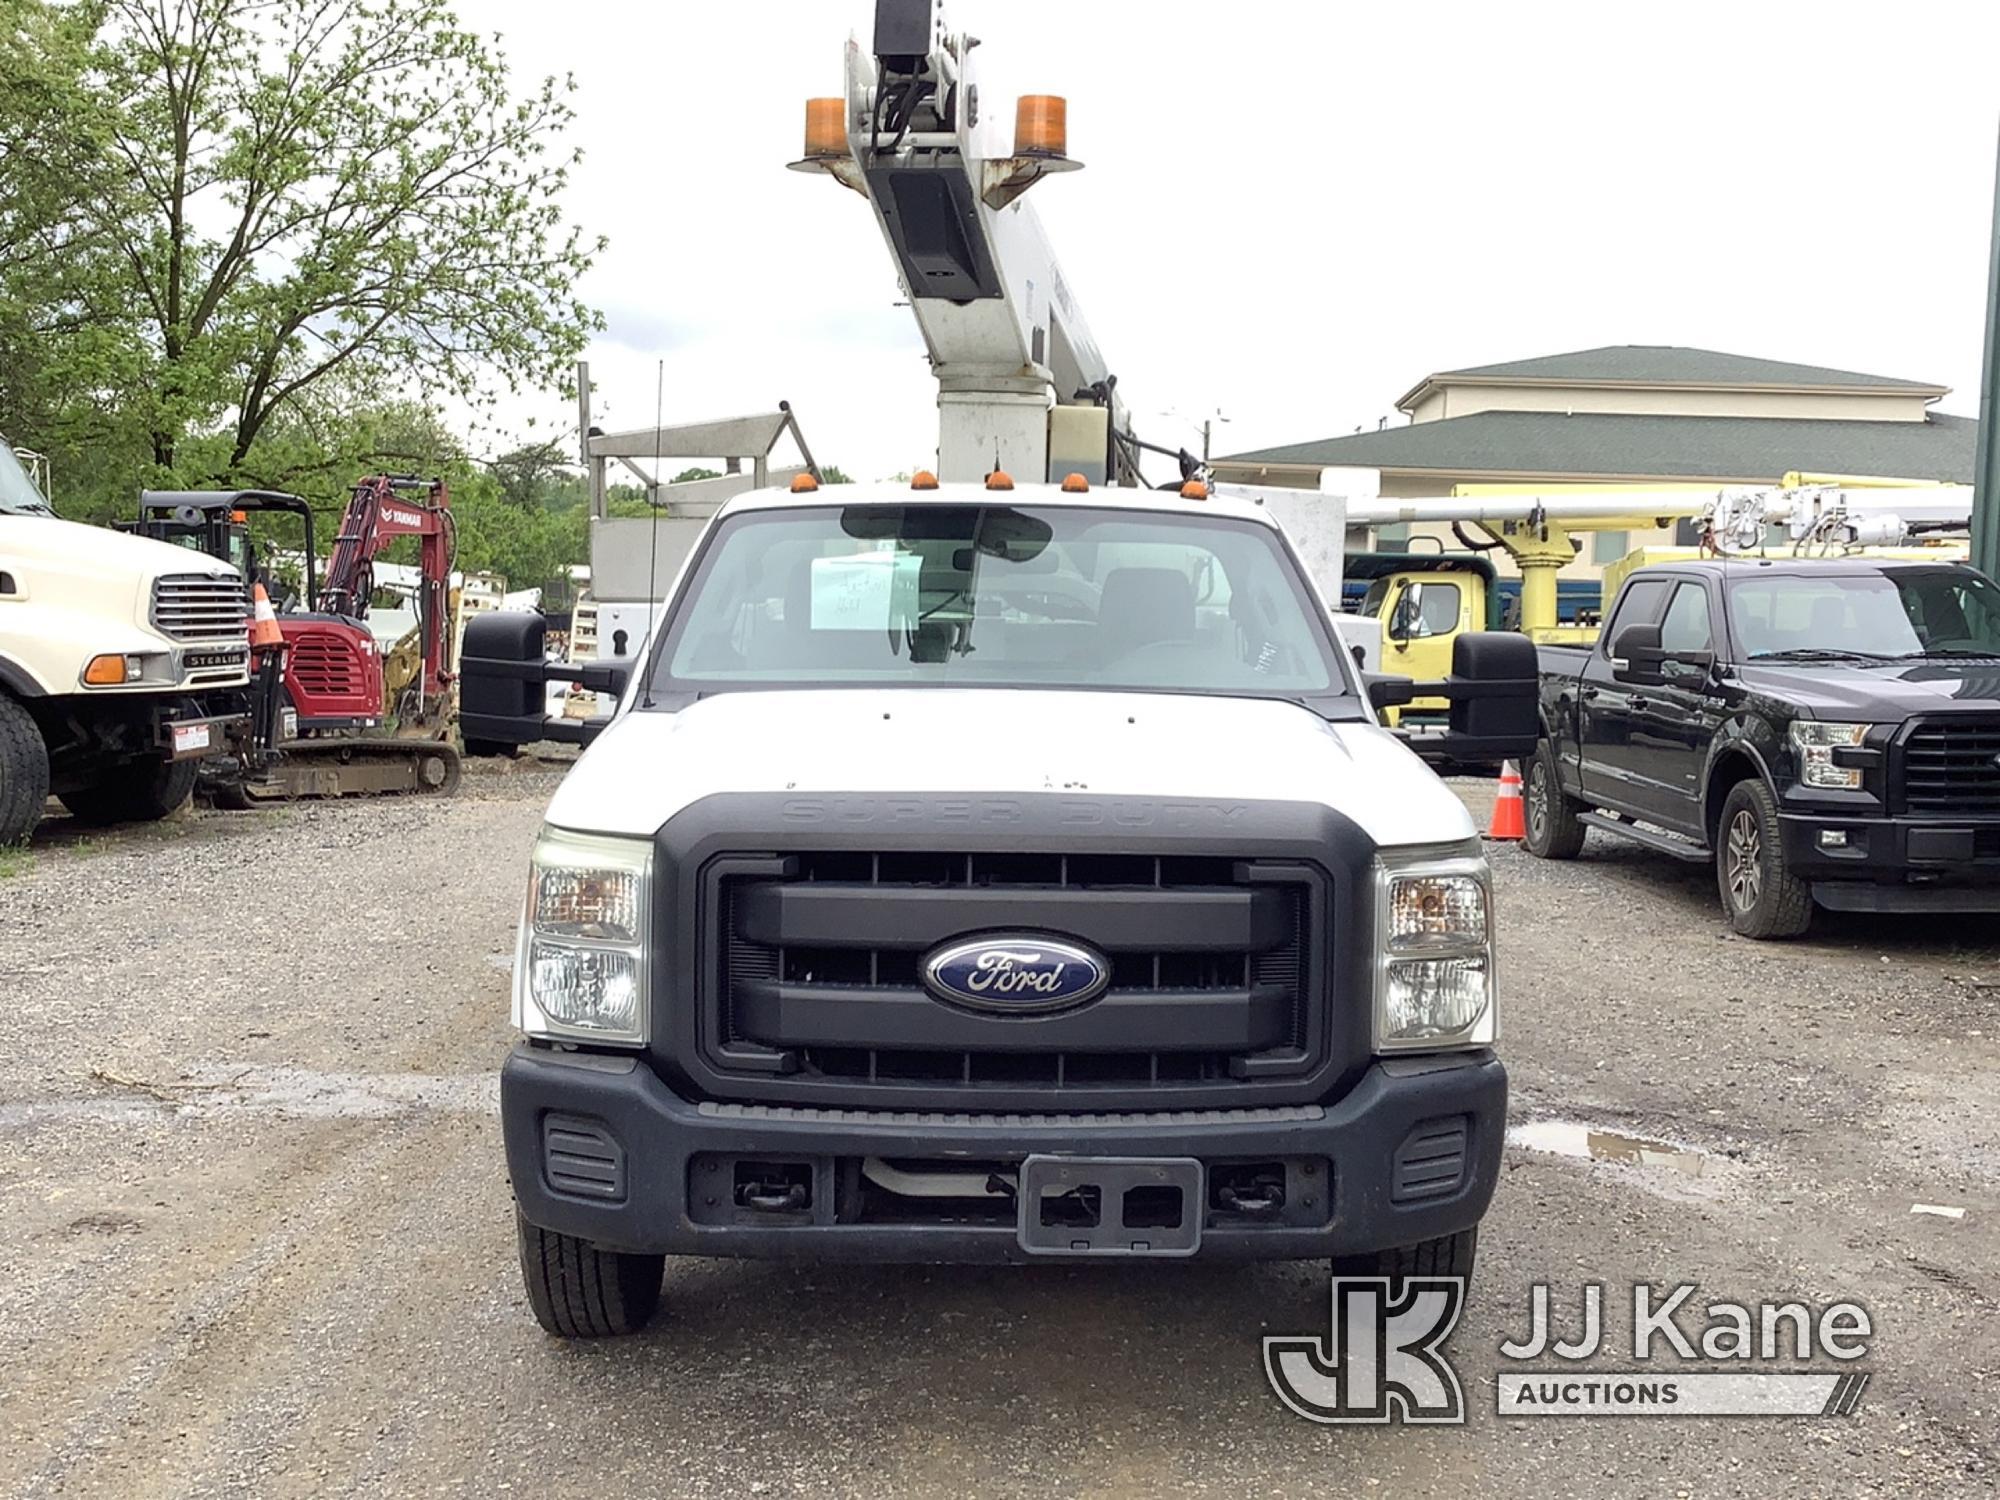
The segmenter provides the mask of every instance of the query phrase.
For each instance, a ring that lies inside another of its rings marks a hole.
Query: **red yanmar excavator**
[[[378,474],[357,482],[342,517],[322,584],[316,581],[311,508],[301,497],[272,491],[144,492],[137,531],[234,562],[244,573],[248,590],[275,585],[267,559],[257,558],[249,537],[250,514],[278,512],[299,516],[303,535],[303,585],[275,616],[276,640],[253,651],[257,669],[248,688],[250,728],[235,757],[218,758],[208,789],[220,805],[239,807],[294,798],[411,792],[450,794],[461,781],[461,758],[451,739],[456,707],[454,596],[450,587],[456,534],[443,480]],[[374,562],[403,536],[419,538],[416,627],[395,646],[380,647],[367,621],[375,588]]]

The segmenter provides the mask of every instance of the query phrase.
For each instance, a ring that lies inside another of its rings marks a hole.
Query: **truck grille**
[[[209,640],[243,635],[247,628],[248,611],[242,581],[234,577],[202,574],[172,574],[154,580],[150,616],[153,626],[167,636],[181,640]]]
[[[1325,1059],[1326,879],[1313,867],[1290,862],[1156,855],[825,851],[792,854],[778,876],[725,874],[713,878],[712,927],[720,935],[711,1007],[714,1062],[800,1087],[829,1084],[864,1094],[881,1089],[975,1109],[983,1091],[1044,1096],[1128,1094],[1137,1102],[1162,1089],[1210,1105],[1256,1101],[1258,1079],[1295,1078]],[[1111,960],[1110,984],[1099,998],[1075,1010],[1035,1018],[979,1015],[934,1000],[919,979],[923,957],[941,942],[989,931],[1033,932],[1083,941]]]
[[[1909,734],[1901,749],[1904,805],[1908,811],[1958,814],[2000,812],[2000,716],[1922,719]]]

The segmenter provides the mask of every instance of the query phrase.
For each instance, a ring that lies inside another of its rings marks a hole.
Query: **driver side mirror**
[[[1635,626],[1623,629],[1611,644],[1609,654],[1609,666],[1614,680],[1639,685],[1660,685],[1664,680],[1662,668],[1667,654],[1661,647],[1661,629],[1657,626]]]

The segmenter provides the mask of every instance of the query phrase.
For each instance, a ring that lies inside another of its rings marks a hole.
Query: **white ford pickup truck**
[[[1003,1263],[1041,1257],[1325,1258],[1368,1274],[1467,1276],[1500,1161],[1507,1081],[1498,1057],[1493,895],[1475,827],[1457,797],[1376,716],[1372,703],[1408,701],[1408,681],[1363,682],[1280,528],[1256,504],[1143,490],[1011,485],[754,492],[728,503],[694,549],[609,723],[557,791],[535,851],[513,985],[519,1040],[501,1075],[504,1133],[529,1299],[544,1328],[568,1337],[628,1332],[657,1310],[666,1254]],[[1452,753],[1471,762],[1519,753],[1534,734],[1534,648],[1516,636],[1467,636],[1453,676]],[[493,736],[534,737],[539,630],[499,615],[473,622],[466,646],[467,731]]]

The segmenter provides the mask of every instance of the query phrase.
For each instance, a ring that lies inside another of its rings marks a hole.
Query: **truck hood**
[[[11,514],[0,515],[0,553],[23,564],[39,564],[68,573],[113,577],[149,577],[165,573],[199,573],[214,576],[234,576],[231,566],[195,550],[100,527],[80,524],[51,517]]]
[[[707,795],[722,793],[1026,794],[1218,801],[1290,800],[1331,806],[1384,846],[1451,843],[1475,837],[1476,828],[1462,802],[1401,741],[1370,722],[1331,724],[1301,706],[1266,700],[1071,691],[927,690],[745,691],[717,694],[676,712],[624,711],[599,737],[557,790],[548,822],[580,832],[650,836],[681,809]]]
[[[1825,663],[1741,667],[1738,676],[1745,687],[1796,705],[1823,719],[1894,723],[1923,712],[1958,709],[2000,709],[2000,660],[1931,659],[1875,666]]]

